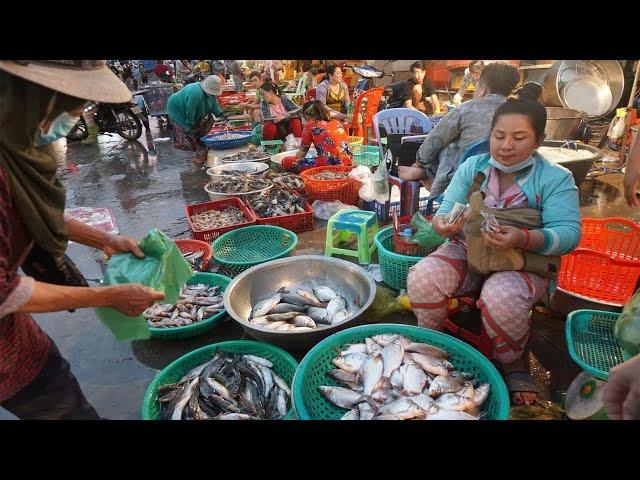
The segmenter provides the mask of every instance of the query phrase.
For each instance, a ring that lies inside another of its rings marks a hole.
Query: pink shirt
[[[495,167],[491,167],[488,181],[483,191],[485,195],[484,203],[486,207],[495,208],[520,208],[527,207],[528,204],[526,196],[518,184],[516,182],[500,195],[499,176]]]
[[[282,101],[280,98],[277,103],[275,105],[273,104],[270,105],[270,112],[272,116],[287,116],[288,112],[284,106]]]

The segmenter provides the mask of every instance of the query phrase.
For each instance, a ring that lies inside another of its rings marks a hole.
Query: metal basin
[[[545,105],[579,110],[584,111],[591,117],[597,117],[606,115],[613,111],[620,101],[624,88],[624,73],[617,60],[565,60],[556,62],[546,73],[543,87],[543,100]]]
[[[576,110],[568,109],[557,107],[546,107],[547,115],[547,121],[545,129],[545,135],[548,140],[573,140],[579,138],[579,128],[582,117],[580,112]]]
[[[344,260],[316,255],[302,255],[276,260],[255,266],[236,277],[225,290],[224,301],[227,312],[253,338],[291,350],[303,350],[311,347],[324,338],[340,330],[357,325],[359,318],[371,304],[375,296],[376,288],[374,280],[358,265]],[[247,321],[253,305],[259,301],[272,295],[282,287],[304,286],[308,288],[320,285],[329,286],[344,297],[350,307],[349,311],[350,315],[343,321],[335,325],[319,325],[313,330],[293,333],[275,331],[253,325]],[[353,307],[354,303],[359,303],[359,307]]]
[[[577,146],[579,150],[587,150],[593,154],[593,156],[581,159],[567,161],[557,162],[559,164],[570,170],[573,174],[576,185],[579,186],[585,179],[588,173],[596,160],[598,160],[603,156],[603,152],[599,149],[591,146],[579,143]],[[561,147],[565,142],[563,141],[550,140],[542,142],[542,146],[553,147]]]

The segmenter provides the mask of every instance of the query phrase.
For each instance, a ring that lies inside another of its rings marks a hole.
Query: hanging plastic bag
[[[178,299],[180,289],[194,274],[189,265],[174,242],[158,229],[154,229],[140,242],[139,246],[144,253],[146,257],[140,258],[131,253],[115,254],[110,260],[102,282],[104,286],[132,283],[139,283],[165,293],[164,303],[174,304]],[[117,340],[140,339],[146,339],[150,337],[150,332],[146,321],[143,316],[131,317],[121,313],[111,308],[102,307],[96,309],[99,318],[112,332]]]
[[[362,186],[359,190],[359,195],[362,200],[366,202],[371,201],[375,199],[375,192],[374,188],[373,175],[369,167],[365,166],[357,166],[356,168],[352,169],[349,175],[350,178],[354,178],[360,182]]]
[[[383,204],[388,201],[390,196],[389,181],[389,176],[388,171],[384,165],[380,165],[376,170],[373,176],[374,185],[375,197],[378,202]]]
[[[296,139],[293,134],[288,134],[285,139],[284,146],[284,151],[294,150],[298,149],[299,145],[299,143]]]
[[[631,357],[640,354],[640,289],[624,307],[617,321],[614,329],[614,333],[617,341],[626,356]]]
[[[446,239],[434,231],[432,223],[418,212],[416,212],[411,221],[411,225],[417,229],[411,238],[411,241],[417,243],[423,248],[430,249],[437,247],[445,243]]]
[[[328,220],[336,213],[341,210],[345,209],[349,209],[360,210],[356,206],[345,204],[339,201],[329,202],[319,200],[315,200],[312,205],[312,208],[314,212],[314,217],[315,217],[321,220]]]
[[[262,123],[258,123],[252,130],[253,135],[252,136],[250,142],[256,146],[260,146],[261,142],[263,139],[262,132],[263,134],[263,125]]]

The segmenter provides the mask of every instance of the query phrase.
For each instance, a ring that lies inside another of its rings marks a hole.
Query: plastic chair
[[[327,228],[325,250],[325,256],[331,256],[335,254],[357,257],[360,264],[369,264],[371,261],[371,257],[376,248],[374,238],[378,231],[378,223],[374,212],[355,210],[342,210],[333,215],[328,221]],[[351,234],[355,234],[357,238],[357,250],[334,247],[334,241],[343,242],[348,241]]]
[[[373,117],[373,124],[377,140],[380,145],[380,126],[383,125],[387,134],[403,134],[410,135],[416,132],[411,132],[411,127],[416,124],[420,125],[423,134],[427,134],[431,129],[431,123],[427,115],[419,111],[407,108],[394,108],[375,113]]]
[[[303,80],[305,80],[305,76],[304,75],[300,77],[300,78],[297,85],[296,91],[292,93],[285,93],[286,96],[290,99],[295,102],[297,98],[304,98],[306,95],[306,86],[305,88],[306,82]]]
[[[481,154],[490,152],[489,141],[490,140],[486,139],[477,142],[469,147],[462,155],[459,162],[459,166],[470,157]],[[441,203],[445,195],[441,194],[435,197],[429,197],[427,204],[425,215],[433,215],[435,212],[434,203]],[[417,207],[419,199],[415,198],[413,202]]]
[[[378,87],[366,91],[361,94],[355,102],[353,110],[353,116],[351,126],[351,135],[364,137],[364,144],[368,143],[368,137],[367,133],[369,128],[373,127],[373,119],[377,111],[383,94],[385,89],[382,87]],[[362,118],[362,123],[360,126],[359,119],[360,115]],[[363,102],[366,102],[364,108],[362,106]]]

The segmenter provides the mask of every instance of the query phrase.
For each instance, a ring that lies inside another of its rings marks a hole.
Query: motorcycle
[[[380,79],[386,76],[390,76],[393,81],[394,73],[385,73],[384,69],[395,60],[391,60],[383,65],[382,69],[379,69],[371,65],[366,64],[361,66],[354,65],[349,67],[360,76],[360,78],[355,85],[353,99],[358,99],[359,95],[366,91],[376,87],[376,79]]]
[[[126,102],[118,104],[91,103],[85,110],[85,114],[92,114],[96,126],[98,126],[100,134],[118,133],[123,138],[131,141],[136,140],[142,135],[142,123],[140,119],[137,115],[142,114],[142,110],[135,102]],[[71,132],[67,136],[68,139],[75,140],[85,140],[89,135],[89,128],[83,115],[79,121]]]

